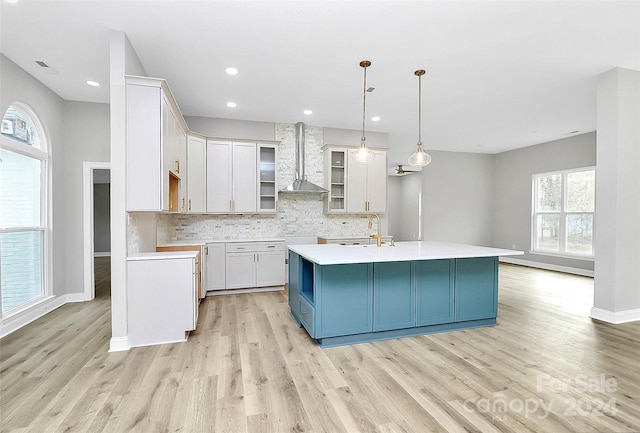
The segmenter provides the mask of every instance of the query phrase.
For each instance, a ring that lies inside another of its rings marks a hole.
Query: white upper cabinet
[[[187,142],[187,212],[196,213],[206,213],[206,139],[188,135]]]
[[[164,80],[142,77],[127,77],[126,92],[126,139],[127,159],[126,163],[127,183],[126,207],[128,211],[164,211],[175,212],[186,211],[186,125]]]
[[[346,187],[347,195],[347,212],[352,213],[360,213],[364,212],[379,213],[386,213],[386,191],[387,181],[386,164],[386,151],[374,150],[375,157],[372,162],[365,164],[353,162],[352,155],[358,149],[349,149],[348,154],[348,160],[347,183]]]
[[[207,200],[207,213],[256,213],[256,207],[257,171],[256,144],[252,143],[221,141],[207,140],[207,184],[206,188]]]
[[[257,211],[268,213],[277,211],[277,193],[279,189],[277,181],[277,173],[278,149],[277,145],[258,144],[258,179]]]
[[[387,175],[386,170],[386,150],[374,150],[375,157],[370,164],[354,163],[352,155],[358,149],[344,147],[326,146],[324,150],[324,164],[325,186],[329,191],[325,198],[324,209],[325,213],[386,213],[386,205]]]

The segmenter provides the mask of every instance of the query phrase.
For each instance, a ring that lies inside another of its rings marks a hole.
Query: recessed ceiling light
[[[237,75],[239,70],[233,67],[229,67],[225,70],[227,74],[232,75]]]
[[[227,107],[232,108],[238,107],[236,106],[238,105],[234,102],[227,102]]]
[[[7,4],[8,3],[18,3],[18,0],[5,0]]]
[[[375,116],[370,119],[375,122],[380,121],[380,117],[379,116]]]
[[[306,109],[302,112],[306,115],[311,115],[313,113],[312,110],[308,109]]]
[[[93,80],[87,80],[86,83],[87,84],[90,86],[95,87],[99,87],[102,85],[98,82]]]

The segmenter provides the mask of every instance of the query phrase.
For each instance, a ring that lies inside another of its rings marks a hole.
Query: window
[[[2,119],[0,143],[0,293],[1,317],[11,315],[48,294],[46,279],[47,259],[46,248],[48,244],[47,229],[47,177],[48,155],[42,127],[36,116],[26,105],[15,103],[8,108]]]
[[[533,191],[532,250],[536,252],[570,256],[589,257],[594,257],[593,241],[595,200],[595,169],[593,167],[533,175]]]

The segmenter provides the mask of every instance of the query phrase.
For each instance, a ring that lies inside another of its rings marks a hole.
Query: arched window
[[[1,316],[6,317],[21,311],[51,293],[47,283],[48,243],[48,200],[47,187],[49,154],[44,128],[32,109],[24,104],[16,102],[10,106],[4,114],[1,127],[0,148],[0,294]]]

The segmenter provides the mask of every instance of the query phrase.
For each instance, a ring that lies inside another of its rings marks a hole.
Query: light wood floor
[[[98,270],[98,298],[90,303],[66,305],[0,341],[1,432],[218,432],[556,432],[640,432],[640,323],[612,326],[588,319],[593,289],[593,279],[501,264],[499,326],[326,349],[318,348],[290,318],[285,294],[277,292],[207,298],[201,305],[198,328],[185,343],[133,349],[127,352],[108,353],[110,334],[109,278]]]

